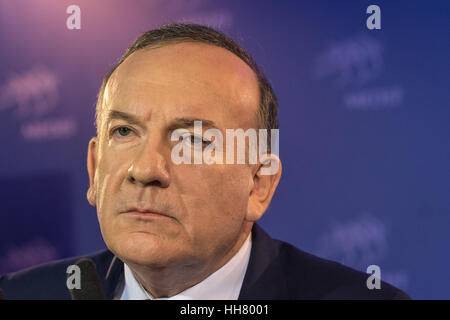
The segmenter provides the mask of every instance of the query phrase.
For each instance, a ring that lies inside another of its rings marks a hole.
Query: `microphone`
[[[6,300],[2,290],[0,288],[0,300]]]
[[[72,288],[74,289],[69,289],[72,300],[105,300],[105,296],[101,284],[100,279],[96,270],[95,263],[90,259],[86,258],[82,258],[75,263],[80,269],[80,279],[81,289]]]

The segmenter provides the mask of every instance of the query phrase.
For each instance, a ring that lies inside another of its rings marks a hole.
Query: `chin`
[[[172,241],[166,240],[157,235],[141,232],[134,232],[129,234],[123,239],[117,238],[111,243],[110,250],[123,261],[127,263],[150,266],[166,266],[176,261],[179,254],[176,249],[181,247]]]

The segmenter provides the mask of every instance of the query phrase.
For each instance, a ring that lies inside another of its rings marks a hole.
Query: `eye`
[[[112,134],[116,134],[116,132],[119,136],[124,137],[128,136],[132,131],[130,128],[121,126],[123,127],[118,127],[113,130],[112,133]]]
[[[185,139],[195,146],[198,146],[199,144],[206,145],[210,144],[212,142],[208,140],[201,137],[203,136],[199,136],[191,134],[187,134],[183,137],[183,141]]]

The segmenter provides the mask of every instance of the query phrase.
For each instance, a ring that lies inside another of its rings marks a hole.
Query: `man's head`
[[[88,201],[96,207],[103,237],[110,250],[130,265],[143,265],[156,269],[175,267],[200,268],[199,273],[218,269],[242,243],[254,223],[263,215],[269,204],[280,178],[281,166],[275,175],[260,175],[261,164],[175,164],[171,159],[171,151],[176,142],[171,140],[171,132],[182,127],[192,133],[194,120],[202,120],[205,131],[208,124],[224,133],[226,129],[277,128],[276,101],[269,84],[248,54],[229,38],[209,28],[196,25],[171,25],[148,32],[139,38],[104,80],[98,99],[97,112],[98,135],[90,141],[88,153],[88,167],[90,182]]]
[[[188,42],[197,42],[212,45],[226,49],[244,61],[254,72],[258,80],[260,95],[257,117],[260,128],[273,129],[278,129],[278,102],[271,86],[265,75],[260,69],[250,54],[236,42],[224,34],[205,26],[193,24],[172,24],[156,29],[150,30],[139,37],[127,50],[118,62],[107,74],[104,78],[101,86],[96,107],[96,126],[99,127],[99,116],[101,112],[103,101],[104,91],[109,79],[114,71],[118,67],[132,54],[137,51],[147,48],[155,48],[173,43]],[[268,146],[270,150],[270,137],[269,135]]]

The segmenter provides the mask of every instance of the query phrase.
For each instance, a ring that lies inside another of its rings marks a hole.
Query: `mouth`
[[[172,218],[170,216],[164,213],[156,211],[151,209],[146,209],[132,208],[123,212],[122,213],[136,217],[147,219]]]

